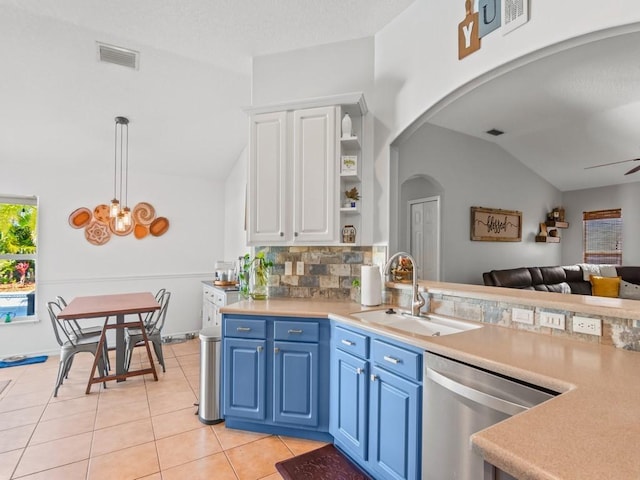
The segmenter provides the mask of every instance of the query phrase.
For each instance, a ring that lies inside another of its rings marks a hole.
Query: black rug
[[[371,480],[371,478],[364,473],[354,464],[349,460],[331,444],[325,446],[307,453],[275,464],[276,468],[282,477],[286,480]]]

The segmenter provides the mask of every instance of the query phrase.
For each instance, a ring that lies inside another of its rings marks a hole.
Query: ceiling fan
[[[587,167],[585,167],[585,169],[589,169],[596,168],[613,165],[623,163],[631,162],[640,161],[640,158],[633,158],[635,159],[631,159],[613,162],[598,165]],[[640,165],[638,165],[626,172],[624,175],[629,175],[634,173],[640,171]]]

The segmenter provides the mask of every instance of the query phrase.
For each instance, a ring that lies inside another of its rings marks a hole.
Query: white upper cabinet
[[[247,240],[249,245],[336,244],[342,242],[340,204],[340,159],[341,151],[339,118],[341,114],[341,104],[312,104],[308,108],[285,106],[278,110],[255,109],[251,111],[247,201]]]
[[[266,244],[285,241],[286,227],[286,206],[290,199],[288,195],[288,179],[287,112],[275,112],[256,115],[251,118],[250,147],[248,174],[247,216],[248,224],[248,241],[252,244]]]
[[[293,204],[293,222],[294,242],[333,242],[336,237],[336,228],[335,175],[337,138],[336,133],[336,107],[322,107],[293,111],[293,187],[294,191]]]

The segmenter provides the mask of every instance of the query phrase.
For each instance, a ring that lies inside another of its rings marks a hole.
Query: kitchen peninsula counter
[[[272,299],[265,301],[244,301],[222,308],[223,313],[331,318],[352,326],[378,333],[439,354],[561,393],[553,399],[473,435],[472,445],[488,462],[522,480],[539,479],[640,479],[640,460],[636,449],[640,442],[640,353],[561,337],[486,324],[482,328],[442,337],[426,337],[367,322],[349,314],[371,309],[352,302],[306,299]],[[470,292],[472,298],[477,293],[495,296],[505,292],[486,292],[493,287],[477,287],[479,292]],[[439,283],[441,291],[453,288],[459,295],[462,285]]]

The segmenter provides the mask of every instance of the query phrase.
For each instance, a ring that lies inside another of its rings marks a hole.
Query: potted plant
[[[354,187],[350,189],[345,191],[345,196],[347,200],[345,207],[354,208],[356,207],[356,203],[360,198],[360,196],[357,187]]]
[[[242,269],[240,273],[240,294],[246,298],[251,298],[255,300],[263,300],[267,298],[268,294],[268,289],[269,269],[273,266],[273,262],[267,259],[263,251],[259,251],[252,259],[248,253],[243,257],[242,264]]]

